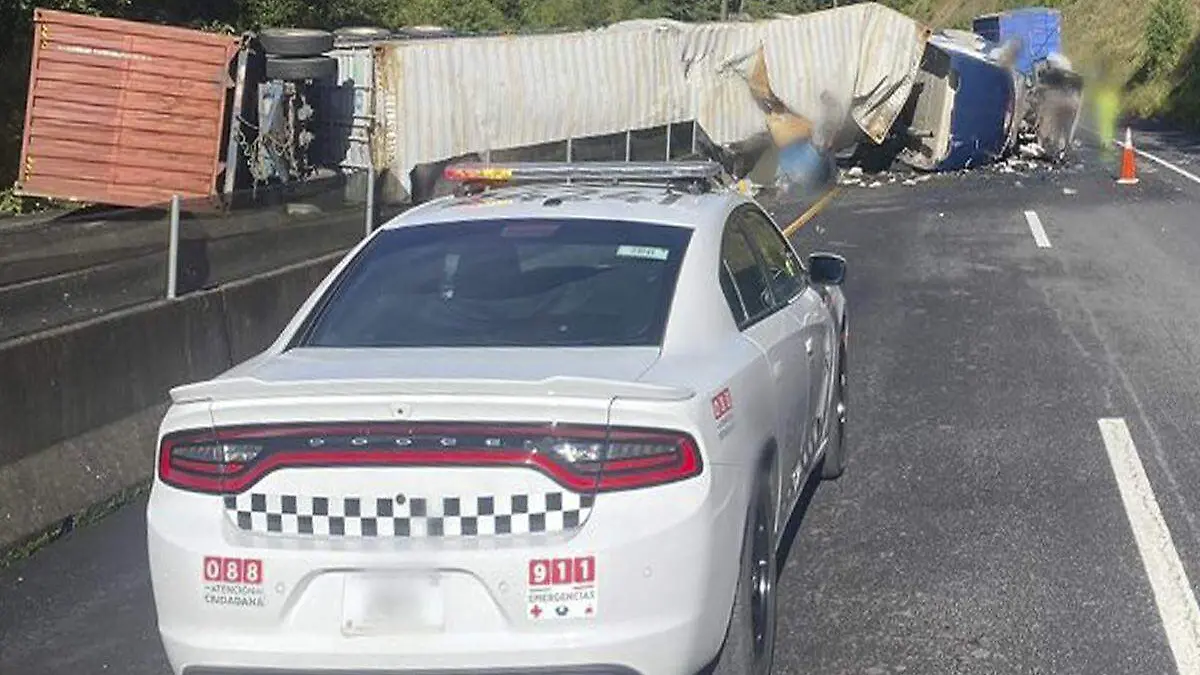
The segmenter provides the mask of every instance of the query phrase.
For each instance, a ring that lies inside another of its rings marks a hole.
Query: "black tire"
[[[391,37],[392,33],[388,29],[377,27],[365,26],[367,27],[346,27],[338,29],[334,31],[335,38],[340,40],[353,41],[385,40]]]
[[[845,327],[839,340],[838,373],[834,385],[835,389],[833,403],[834,424],[821,466],[822,480],[832,480],[839,478],[845,472],[846,458],[845,435],[847,400],[847,369],[845,335]]]
[[[739,575],[730,621],[723,646],[716,662],[711,669],[711,675],[771,675],[775,642],[777,560],[773,544],[774,530],[774,512],[771,486],[774,482],[765,470],[756,486],[748,511],[740,560]]]
[[[273,80],[296,81],[335,79],[338,73],[338,64],[336,59],[324,56],[295,58],[279,58],[268,56],[266,63],[266,78]]]
[[[259,41],[265,53],[272,56],[291,57],[298,57],[319,56],[334,48],[334,34],[327,31],[313,29],[295,28],[269,28],[260,32],[258,36]]]

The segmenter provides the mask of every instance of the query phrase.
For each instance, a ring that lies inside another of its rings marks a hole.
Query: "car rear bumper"
[[[432,543],[383,541],[345,542],[246,535],[229,526],[212,498],[155,485],[148,511],[148,534],[151,570],[160,634],[174,672],[188,675],[329,674],[357,671],[419,673],[495,673],[548,671],[586,675],[691,675],[708,664],[722,641],[732,598],[745,502],[735,471],[723,472],[656,489],[650,503],[646,494],[607,494],[600,497],[588,523],[572,535]],[[446,625],[441,631],[407,634],[350,635],[342,631],[345,579],[362,571],[436,570],[446,597]],[[593,618],[534,622],[528,615],[530,560],[582,557],[595,558],[598,610]],[[215,558],[260,560],[262,581],[247,605],[214,603],[201,578],[205,560]]]

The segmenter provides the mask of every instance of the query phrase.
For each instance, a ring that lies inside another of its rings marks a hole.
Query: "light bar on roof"
[[[444,179],[456,182],[478,182],[559,181],[575,180],[582,181],[659,180],[701,180],[717,178],[724,171],[720,164],[710,161],[678,161],[674,162],[590,162],[574,163],[552,162],[521,162],[497,164],[467,163],[450,166],[444,170]]]

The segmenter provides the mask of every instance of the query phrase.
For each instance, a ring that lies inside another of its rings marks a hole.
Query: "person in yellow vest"
[[[1093,96],[1096,131],[1100,139],[1102,153],[1107,156],[1115,153],[1116,149],[1115,145],[1117,130],[1121,107],[1119,91],[1109,59],[1105,58],[1100,62],[1098,75]]]

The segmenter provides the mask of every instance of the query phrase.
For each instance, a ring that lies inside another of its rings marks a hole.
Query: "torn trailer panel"
[[[222,172],[227,105],[233,83],[229,65],[240,47],[238,38],[185,29],[39,9],[34,14],[35,36],[17,192],[22,195],[136,207],[167,202],[176,193],[187,199],[213,196],[218,175]]]

